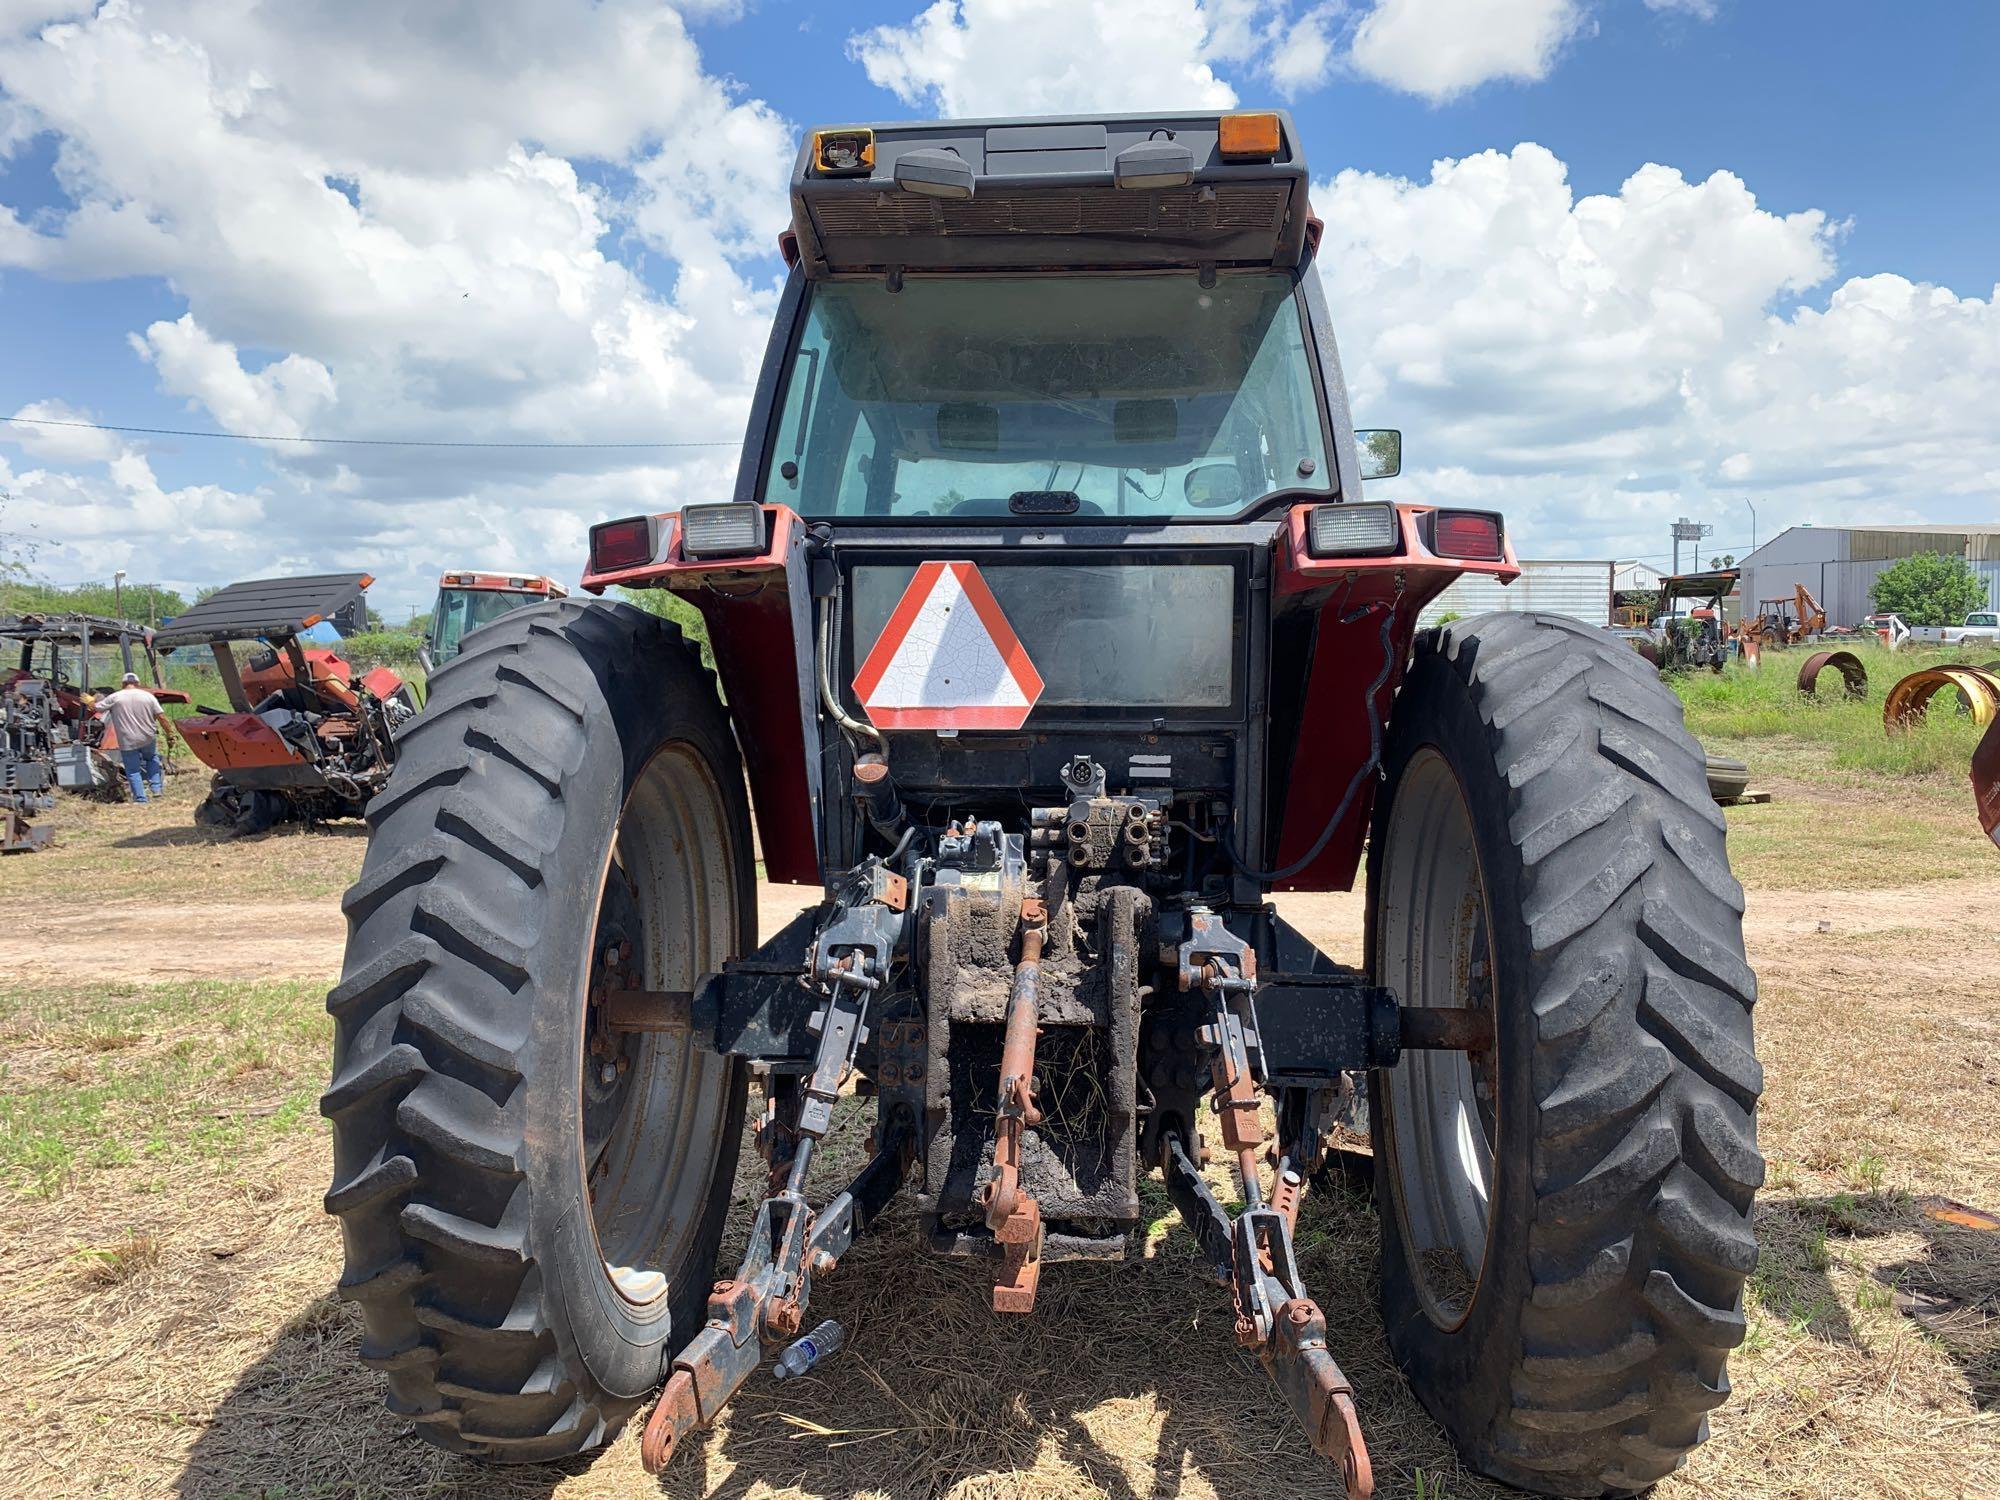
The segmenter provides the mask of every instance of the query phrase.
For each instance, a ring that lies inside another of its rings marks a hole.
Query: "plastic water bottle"
[[[773,1370],[774,1379],[782,1380],[806,1374],[818,1363],[838,1351],[845,1344],[846,1332],[836,1320],[828,1319],[787,1347],[783,1352]]]

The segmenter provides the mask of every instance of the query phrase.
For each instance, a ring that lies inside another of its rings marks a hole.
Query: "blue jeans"
[[[143,803],[149,800],[147,789],[148,783],[154,796],[163,794],[163,768],[156,741],[150,739],[144,746],[133,748],[121,748],[119,752],[134,800]]]

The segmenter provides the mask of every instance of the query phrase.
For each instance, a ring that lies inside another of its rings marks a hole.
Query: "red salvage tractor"
[[[309,823],[360,815],[395,763],[394,732],[418,711],[411,690],[394,671],[379,667],[358,676],[336,648],[305,643],[300,636],[325,621],[344,634],[361,627],[369,575],[356,573],[247,581],[223,588],[162,628],[155,638],[161,649],[208,645],[230,708],[206,708],[175,722],[193,755],[215,772],[208,797],[195,810],[196,823],[252,835],[285,821]],[[252,640],[262,645],[240,664],[231,643]]]
[[[1353,431],[1320,278],[1305,163],[1281,113],[880,125],[812,132],[793,171],[787,279],[730,501],[595,526],[584,588],[669,589],[703,613],[721,682],[668,622],[628,604],[569,600],[522,609],[485,628],[438,677],[370,817],[335,1016],[332,1213],[388,1403],[439,1446],[498,1461],[542,1461],[597,1448],[638,1415],[646,1465],[657,1470],[802,1326],[812,1292],[903,1190],[930,1249],[989,1261],[996,1316],[1029,1314],[1046,1266],[1126,1253],[1153,1173],[1233,1298],[1235,1334],[1353,1497],[1373,1488],[1358,1408],[1293,1245],[1298,1208],[1357,1089],[1367,1094],[1381,1221],[1381,1314],[1413,1389],[1479,1471],[1551,1495],[1638,1491],[1680,1464],[1727,1393],[1725,1355],[1743,1336],[1759,1087],[1738,887],[1697,746],[1654,669],[1619,642],[1569,620],[1516,612],[1417,631],[1417,612],[1458,575],[1518,573],[1498,514],[1364,499],[1363,481],[1399,467],[1399,438]],[[1367,881],[1362,951],[1325,954],[1276,914],[1272,891],[1340,891]],[[768,1180],[741,1264],[716,1277],[750,1083]],[[815,1190],[812,1170],[844,1088],[874,1101],[873,1156],[851,1180]],[[770,876],[824,893],[772,936],[755,931],[752,806]]]
[[[432,609],[430,625],[420,655],[426,674],[436,670],[458,654],[466,635],[517,608],[568,596],[568,590],[548,576],[493,573],[463,570],[444,574]]]

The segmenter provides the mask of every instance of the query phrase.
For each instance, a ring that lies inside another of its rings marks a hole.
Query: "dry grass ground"
[[[568,1469],[493,1473],[432,1452],[381,1406],[376,1378],[358,1364],[356,1319],[332,1297],[339,1248],[318,1203],[327,1175],[325,1131],[312,1103],[325,1075],[328,1028],[320,1003],[342,936],[335,894],[359,862],[360,839],[341,833],[224,842],[191,832],[192,786],[156,809],[65,804],[58,851],[0,863],[0,1329],[0,1494],[300,1497],[889,1495],[1167,1497],[1333,1495],[1332,1480],[1229,1335],[1228,1305],[1155,1189],[1146,1262],[1050,1269],[1035,1317],[1000,1323],[984,1311],[986,1272],[921,1253],[897,1213],[824,1285],[814,1310],[848,1324],[853,1343],[824,1374],[782,1387],[759,1378],[662,1484],[645,1478],[632,1439]],[[1780,800],[1731,812],[1732,846],[1751,892],[1750,946],[1762,978],[1760,1047],[1769,1076],[1761,1138],[1772,1165],[1758,1220],[1764,1255],[1750,1295],[1750,1334],[1712,1440],[1659,1497],[1927,1497],[2000,1495],[2000,1234],[1951,1229],[1920,1209],[1929,1193],[2000,1209],[2000,861],[1973,829],[1968,797],[1942,777],[1871,783],[1802,756],[1778,776],[1761,745],[1749,757]],[[1304,1268],[1334,1316],[1334,1352],[1356,1383],[1384,1496],[1479,1497],[1501,1494],[1464,1474],[1386,1360],[1372,1301],[1377,1232],[1366,1194],[1332,1179],[1309,1199],[1301,1230]],[[1351,898],[1308,898],[1287,910],[1325,943],[1352,952],[1359,912]],[[836,1154],[853,1159],[865,1122],[850,1112]],[[793,908],[792,893],[772,890],[765,924]],[[1897,1295],[1925,1302],[1924,1324],[1896,1310]]]

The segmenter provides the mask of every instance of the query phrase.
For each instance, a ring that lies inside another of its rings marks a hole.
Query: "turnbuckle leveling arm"
[[[1021,902],[1021,950],[1006,1014],[993,1153],[994,1171],[984,1190],[984,1217],[1002,1251],[1002,1268],[991,1300],[995,1313],[1031,1313],[1038,1289],[1043,1224],[1038,1200],[1019,1186],[1023,1132],[1043,1118],[1032,1096],[1038,1023],[1040,965],[1047,925],[1045,901],[1030,897]]]

